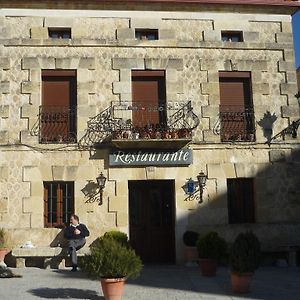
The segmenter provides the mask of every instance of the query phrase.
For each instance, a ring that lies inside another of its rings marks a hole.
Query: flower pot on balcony
[[[181,129],[180,129],[178,134],[179,136],[179,138],[188,138],[190,135],[189,130],[185,128]]]
[[[166,130],[162,132],[162,138],[165,139],[169,139],[170,138],[170,134],[169,131]]]
[[[121,139],[122,138],[122,134],[121,131],[117,130],[118,131],[113,131],[112,134],[112,138],[115,139]]]
[[[172,132],[171,130],[171,138],[173,139],[177,139],[178,137],[178,131],[177,130],[173,130]]]
[[[122,135],[122,136],[124,139],[128,139],[129,137],[129,133],[126,131],[124,131]]]
[[[145,139],[146,139],[150,138],[150,134],[148,130],[144,130],[140,132],[140,138]]]

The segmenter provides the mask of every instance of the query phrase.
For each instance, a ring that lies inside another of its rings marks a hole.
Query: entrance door
[[[174,180],[154,180],[150,181],[129,181],[129,210],[130,232],[130,241],[137,254],[142,258],[143,262],[162,263],[175,263],[175,217],[174,200],[175,196],[174,191]]]

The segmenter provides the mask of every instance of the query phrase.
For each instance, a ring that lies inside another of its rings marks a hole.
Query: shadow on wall
[[[266,167],[258,171],[254,163],[249,163],[244,165],[254,176],[255,184],[254,191],[255,223],[241,224],[229,224],[228,219],[228,210],[227,193],[217,191],[219,187],[217,184],[216,197],[208,197],[207,192],[204,193],[204,203],[199,205],[197,209],[191,211],[188,217],[190,226],[188,229],[197,231],[201,234],[211,230],[217,231],[222,236],[230,243],[234,241],[235,237],[242,231],[251,230],[257,235],[262,245],[262,250],[269,252],[277,252],[284,251],[284,245],[300,246],[300,150],[296,149],[291,151],[283,149],[273,149],[270,146],[269,153],[269,162]],[[223,185],[227,184],[224,177]]]
[[[273,136],[273,131],[274,123],[276,122],[277,118],[277,117],[274,112],[272,115],[268,110],[264,115],[262,119],[257,122],[258,125],[262,128],[264,136],[266,138],[268,145],[271,141]]]
[[[61,230],[56,236],[52,242],[50,243],[50,247],[66,247],[68,246],[68,242],[67,241],[64,237],[64,229],[61,229]]]
[[[72,288],[50,288],[44,287],[46,288],[41,288],[29,290],[28,292],[35,296],[39,298],[48,299],[82,299],[97,300],[102,299],[104,300],[104,297],[99,296],[96,292],[92,290],[88,290]]]
[[[217,196],[208,198],[207,190],[204,194],[204,202],[188,214],[189,224],[188,230],[193,230],[203,234],[211,230],[216,231],[231,244],[239,233],[248,230],[253,231],[258,237],[262,244],[262,250],[271,253],[282,253],[286,245],[300,245],[300,150],[296,149],[289,153],[285,150],[273,149],[268,149],[270,162],[265,168],[255,172],[255,204],[256,222],[251,224],[228,224],[227,193],[217,191]],[[129,281],[129,284],[146,287],[187,291],[192,291],[210,295],[206,297],[232,296],[229,271],[226,267],[218,269],[218,277],[210,278],[201,277],[200,272],[197,268],[187,268],[175,266],[146,266],[137,280]],[[255,275],[252,284],[252,292],[242,297],[248,299],[293,299],[295,293],[300,293],[299,284],[296,279],[299,274],[299,268],[289,268],[270,267],[259,270]],[[179,227],[187,222],[181,218],[176,221]],[[180,195],[183,202],[186,198],[184,195]],[[289,285],[289,290],[282,288]],[[198,201],[196,196],[194,201]]]

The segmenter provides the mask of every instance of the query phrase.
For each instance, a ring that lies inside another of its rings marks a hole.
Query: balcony
[[[255,142],[255,123],[254,112],[253,108],[248,107],[248,108],[243,107],[239,106],[220,106],[219,121],[219,133],[221,137],[222,142]]]
[[[169,148],[167,149],[181,148],[187,144],[192,140],[192,130],[198,125],[199,121],[197,117],[193,112],[190,102],[170,102],[166,104],[161,104],[155,105],[143,102],[112,102],[112,110],[113,118],[118,120],[112,128],[111,137],[112,143],[118,148]]]
[[[92,147],[90,146],[105,147],[111,145],[123,149],[138,149],[143,148],[154,149],[180,149],[192,140],[192,130],[197,127],[199,123],[199,119],[193,111],[190,101],[178,101],[155,105],[152,103],[123,101],[121,102],[112,102],[110,106],[89,121],[85,135],[80,139],[79,143],[80,147]]]
[[[76,143],[77,139],[76,120],[77,111],[76,108],[65,107],[53,106],[39,106],[39,143],[61,143],[65,144],[72,143]]]

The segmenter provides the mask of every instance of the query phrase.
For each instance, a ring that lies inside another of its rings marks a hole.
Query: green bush
[[[226,241],[215,232],[212,231],[200,237],[199,238],[197,242],[197,247],[198,253],[200,258],[210,259],[214,259],[218,260],[221,259],[225,257],[227,252],[227,245]]]
[[[3,248],[7,247],[6,246],[5,236],[5,232],[1,227],[0,229],[0,249]]]
[[[98,238],[92,243],[91,247],[99,247],[99,242],[100,244],[103,239],[112,239],[116,241],[126,247],[130,247],[127,234],[116,230],[113,230],[106,232],[104,235]]]
[[[232,271],[238,273],[243,273],[254,272],[259,266],[261,254],[261,249],[260,243],[256,235],[249,231],[244,233],[240,233],[235,240],[231,248],[230,253],[230,263]]]
[[[183,241],[185,245],[191,247],[195,247],[196,245],[196,243],[199,237],[199,234],[197,232],[191,231],[186,231],[183,235]]]
[[[110,238],[115,240],[123,245],[127,245],[128,243],[128,238],[127,234],[116,230],[111,230],[113,231],[109,231],[104,234],[104,238]]]
[[[104,236],[98,239],[97,244],[91,247],[91,254],[84,257],[81,261],[79,265],[82,270],[86,272],[93,277],[102,278],[134,278],[138,277],[142,268],[142,263],[140,258],[135,254],[134,250],[129,247],[124,245],[113,238],[108,238]]]

